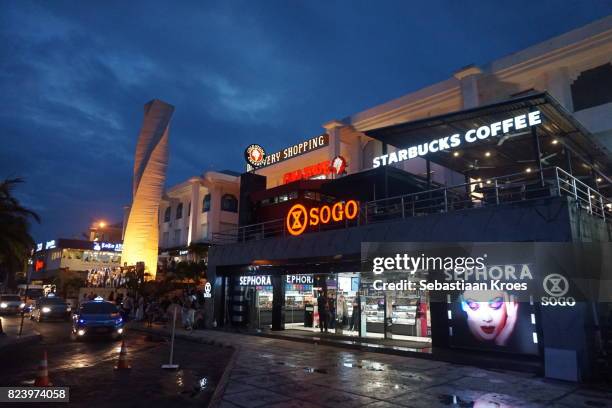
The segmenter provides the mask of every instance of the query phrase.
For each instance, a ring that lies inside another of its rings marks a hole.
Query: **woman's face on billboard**
[[[507,314],[505,299],[505,293],[502,291],[466,291],[463,293],[462,308],[467,314],[467,323],[471,332],[477,339],[487,341],[494,340],[500,333],[506,324]]]

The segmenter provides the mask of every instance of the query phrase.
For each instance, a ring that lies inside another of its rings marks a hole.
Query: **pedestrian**
[[[114,302],[115,298],[114,297],[114,291],[111,291],[109,295],[108,300],[110,302]]]
[[[329,326],[331,329],[335,329],[336,325],[336,304],[335,299],[332,295],[328,300],[328,312]]]
[[[122,306],[124,311],[125,320],[128,321],[130,320],[133,307],[134,307],[134,303],[131,296],[128,294],[125,299]]]
[[[328,332],[328,325],[327,300],[323,292],[324,291],[319,291],[319,295],[317,299],[317,303],[319,316],[319,324],[320,332],[323,333],[323,331]]]
[[[351,332],[355,329],[359,332],[359,324],[360,312],[359,307],[358,300],[356,297],[353,303],[351,320],[350,327]]]
[[[143,320],[144,316],[144,305],[145,301],[143,296],[141,294],[138,299],[138,305],[136,310],[135,319],[136,321],[140,321]]]

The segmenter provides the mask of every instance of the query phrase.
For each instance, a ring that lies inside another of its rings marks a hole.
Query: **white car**
[[[15,294],[4,294],[0,296],[0,314],[19,314],[25,306],[25,304],[22,300],[20,296]]]

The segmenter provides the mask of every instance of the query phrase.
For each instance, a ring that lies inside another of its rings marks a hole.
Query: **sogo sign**
[[[359,213],[359,203],[354,200],[349,200],[345,202],[338,202],[332,205],[324,205],[320,207],[314,207],[307,210],[305,206],[301,204],[295,204],[289,211],[286,218],[286,226],[289,233],[294,236],[300,235],[305,231],[308,226],[315,226],[321,224],[327,224],[331,222],[339,222],[345,220],[351,220],[356,218]]]

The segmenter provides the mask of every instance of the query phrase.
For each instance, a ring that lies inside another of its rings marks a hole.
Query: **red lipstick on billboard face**
[[[495,326],[482,326],[480,327],[483,332],[487,334],[492,334],[495,330]]]

